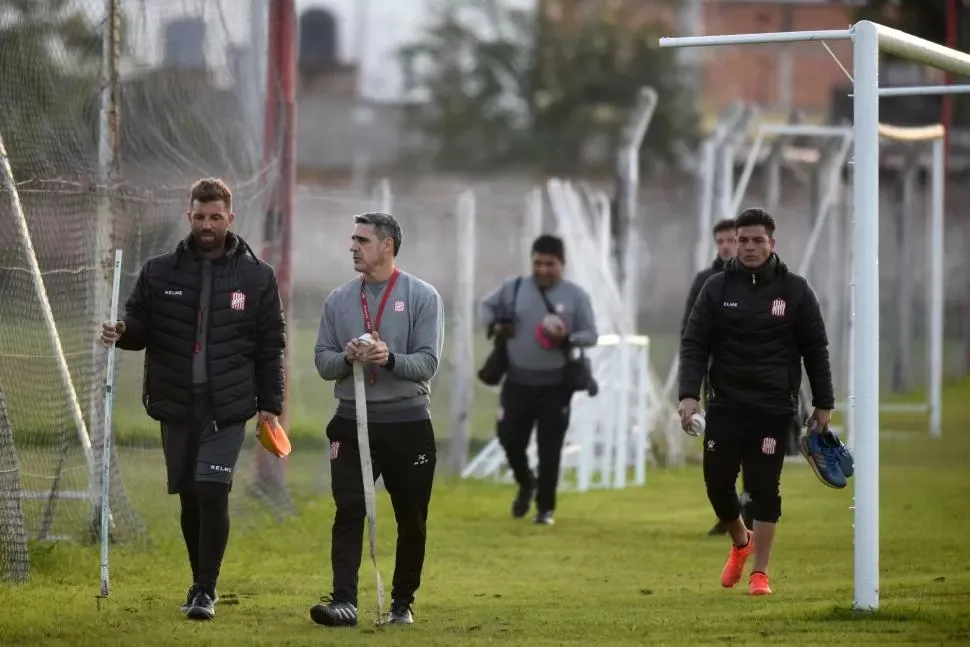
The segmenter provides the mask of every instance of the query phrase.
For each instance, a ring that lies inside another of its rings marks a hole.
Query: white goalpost
[[[879,604],[879,383],[880,350],[879,325],[880,296],[879,285],[879,151],[880,138],[878,77],[880,52],[889,54],[961,75],[970,75],[970,55],[869,21],[860,21],[847,30],[830,30],[669,38],[660,38],[660,47],[732,46],[746,44],[791,43],[811,41],[850,40],[853,44],[853,107],[854,117],[853,220],[852,237],[856,244],[852,261],[850,316],[856,326],[852,351],[855,367],[848,404],[850,425],[854,430],[855,475],[854,534],[854,607],[865,610],[876,610]]]

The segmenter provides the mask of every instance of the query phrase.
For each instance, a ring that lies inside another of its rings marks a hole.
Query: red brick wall
[[[779,102],[779,59],[783,49],[788,49],[792,58],[791,99],[793,108],[823,114],[827,107],[832,86],[849,83],[844,73],[820,43],[801,43],[784,45],[751,45],[705,49],[702,82],[702,103],[705,109],[720,110],[736,98],[770,108]],[[705,5],[704,31],[709,34],[724,34],[796,30],[845,29],[852,24],[851,8],[836,4],[814,5],[785,5],[771,2],[757,3],[709,3]],[[852,66],[851,45],[847,40],[827,43],[843,65],[851,72]],[[785,11],[790,12],[790,22],[786,26]]]

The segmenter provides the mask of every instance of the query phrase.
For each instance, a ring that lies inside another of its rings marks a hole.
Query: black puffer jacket
[[[683,337],[687,324],[691,310],[703,286],[711,276],[722,271],[725,264],[718,256],[713,262],[711,266],[702,270],[696,274],[688,295],[684,313],[683,314],[680,332],[681,339]]]
[[[258,410],[280,415],[284,396],[283,353],[285,346],[285,325],[275,274],[271,266],[260,261],[242,238],[230,233],[226,239],[226,255],[212,262],[212,280],[207,339],[208,380],[214,419],[221,424],[243,422],[253,417]],[[158,421],[179,421],[190,417],[193,391],[192,369],[203,267],[193,251],[190,237],[179,243],[174,252],[152,258],[143,267],[126,305],[126,331],[116,345],[125,350],[145,350],[143,401],[148,414]]]
[[[796,411],[802,375],[801,362],[803,358],[813,396],[813,407],[824,409],[835,408],[826,331],[816,295],[804,278],[793,273],[773,254],[766,265],[755,271],[747,270],[735,258],[727,262],[723,272],[714,275],[704,284],[697,307],[693,309],[681,344],[679,397],[698,399],[701,383],[707,371],[707,408],[752,408],[768,414],[790,414]]]

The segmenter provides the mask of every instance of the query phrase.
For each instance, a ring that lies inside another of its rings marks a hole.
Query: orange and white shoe
[[[771,595],[772,591],[769,585],[768,575],[759,571],[755,571],[750,574],[749,581],[749,595],[756,596]]]
[[[742,576],[746,560],[753,551],[754,541],[754,537],[752,532],[748,531],[748,543],[743,547],[732,546],[730,553],[721,575],[721,585],[726,588],[730,588],[736,585],[740,580]]]

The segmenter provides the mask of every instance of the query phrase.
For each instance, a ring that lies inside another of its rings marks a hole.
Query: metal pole
[[[471,431],[471,414],[473,399],[474,376],[473,337],[475,301],[476,202],[475,195],[470,189],[459,195],[456,211],[456,249],[458,253],[457,282],[458,288],[453,296],[454,303],[453,320],[453,370],[451,386],[451,442],[449,450],[450,468],[456,473],[461,473],[467,463]]]
[[[899,30],[866,21],[862,21],[855,26],[856,31],[864,23],[871,26],[876,30],[878,41],[878,47],[881,52],[909,60],[947,72],[962,75],[970,75],[970,53],[962,52],[918,37]]]
[[[266,102],[264,117],[264,163],[270,164],[279,159],[279,172],[270,191],[264,225],[264,243],[262,258],[276,267],[278,285],[285,319],[289,320],[291,311],[291,256],[292,220],[295,203],[296,171],[296,114],[295,95],[296,73],[296,13],[293,0],[270,0],[268,15],[268,48]],[[293,509],[284,482],[285,461],[270,460],[270,454],[258,451],[254,456],[257,488],[277,496],[276,503],[289,511]],[[281,426],[288,426],[290,379],[290,345],[284,352],[285,396],[283,413],[280,417]]]
[[[624,129],[622,146],[618,162],[623,193],[619,206],[621,210],[622,237],[617,246],[617,250],[622,250],[621,263],[617,263],[620,274],[622,290],[628,321],[624,322],[626,335],[635,333],[638,310],[637,288],[639,265],[639,233],[637,225],[638,197],[640,166],[639,150],[656,108],[658,100],[657,92],[651,87],[644,87],[640,90],[629,121]]]
[[[930,321],[929,332],[930,348],[929,359],[930,371],[929,382],[930,430],[931,436],[937,438],[941,436],[944,323],[945,276],[944,272],[945,184],[945,153],[946,140],[942,138],[934,141],[932,150],[931,201],[931,222],[929,252],[930,266]]]
[[[915,201],[918,155],[914,155],[917,159],[907,159],[902,169],[902,180],[897,186],[900,199],[895,208],[897,257],[895,290],[896,296],[896,340],[893,351],[891,389],[897,393],[906,393],[909,389],[913,327],[912,323],[913,295],[913,258],[910,252],[913,233],[913,219],[916,215]]]
[[[855,177],[853,196],[854,210],[853,245],[855,249],[852,269],[853,305],[856,324],[854,400],[849,403],[854,412],[855,443],[854,568],[855,573],[854,604],[859,609],[876,610],[879,604],[879,363],[879,168],[878,79],[879,57],[879,31],[874,23],[862,21],[854,26],[854,79]]]
[[[879,95],[883,98],[888,97],[909,96],[932,95],[942,95],[965,94],[970,93],[970,85],[939,85],[935,86],[884,87],[879,89]]]
[[[779,43],[791,43],[813,41],[851,40],[852,36],[852,30],[817,30],[813,31],[802,31],[716,35],[692,37],[661,37],[658,43],[659,47],[700,47],[726,45],[764,44]]]
[[[115,227],[112,195],[117,174],[119,131],[119,77],[118,72],[120,17],[119,0],[104,0],[105,21],[102,36],[101,84],[100,93],[98,159],[97,223],[95,233],[94,264],[97,269],[96,278],[91,285],[93,314],[99,321],[109,310],[112,281],[113,260],[111,251],[115,246]],[[89,403],[89,429],[102,430],[101,383],[93,379],[88,391]],[[99,341],[94,341],[91,350],[91,372],[100,373],[104,364],[103,347]],[[95,487],[99,473],[92,460],[88,466],[91,473],[91,487]]]
[[[824,184],[820,184],[819,191],[819,202],[815,220],[801,260],[796,270],[798,274],[805,275],[809,272],[811,260],[814,254],[826,222],[834,204],[838,187],[838,182],[853,140],[851,131],[843,133],[843,139],[838,150],[833,153],[827,171],[823,176]]]
[[[700,196],[701,203],[698,213],[698,238],[695,246],[694,263],[694,269],[699,272],[711,261],[708,255],[709,244],[708,237],[708,224],[711,220],[714,202],[717,162],[717,144],[713,137],[704,140],[701,145],[700,166],[701,179]]]

